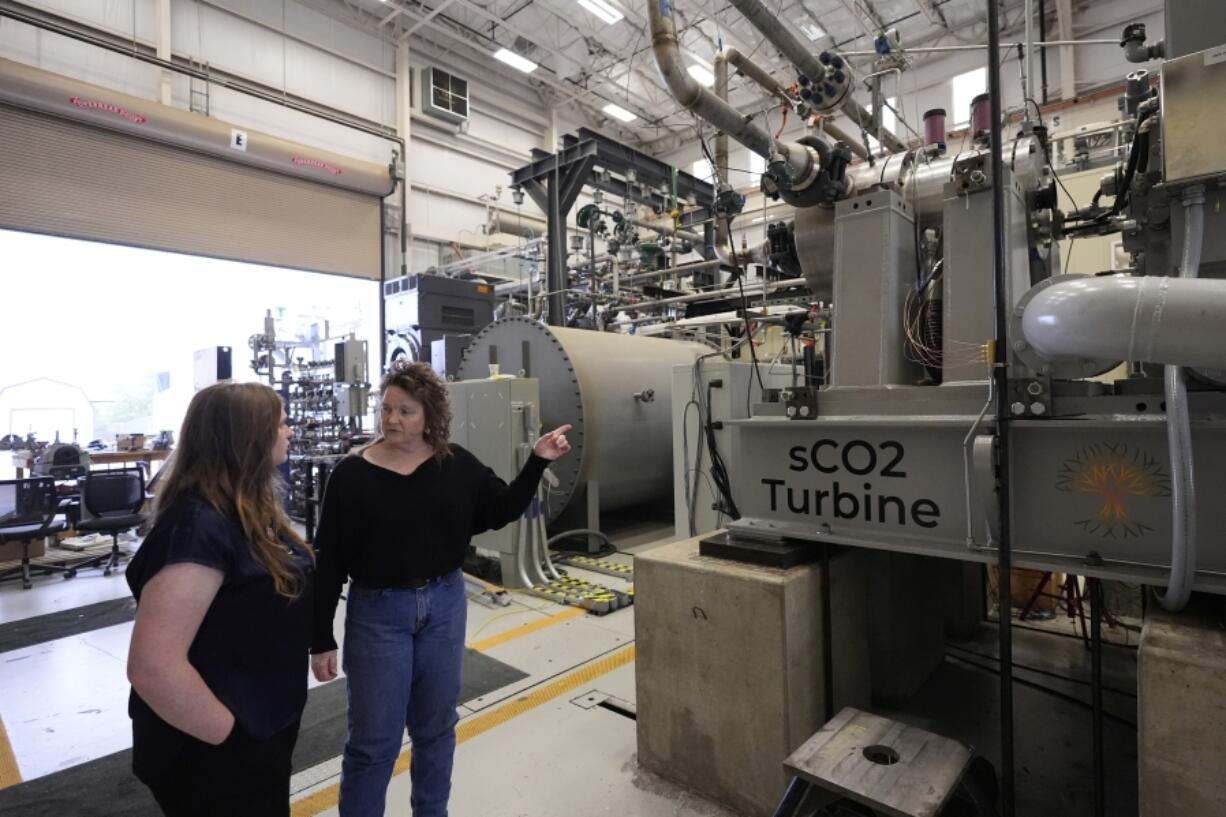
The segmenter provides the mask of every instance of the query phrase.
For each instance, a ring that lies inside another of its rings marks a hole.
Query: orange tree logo
[[[1154,529],[1130,516],[1126,503],[1129,497],[1169,497],[1171,489],[1169,476],[1157,460],[1145,452],[1122,443],[1112,445],[1104,443],[1087,446],[1062,463],[1057,478],[1057,490],[1068,493],[1093,495],[1101,498],[1102,504],[1096,514],[1076,523],[1088,532],[1107,538],[1126,538],[1140,536]]]

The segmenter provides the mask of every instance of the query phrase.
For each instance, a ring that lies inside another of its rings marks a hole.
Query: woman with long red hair
[[[277,466],[287,459],[291,434],[279,395],[267,386],[251,383],[221,383],[197,392],[188,409],[171,470],[158,489],[154,525],[127,569],[127,579],[138,604],[128,661],[128,676],[132,684],[129,709],[133,724],[133,768],[168,817],[215,815],[231,817],[289,815],[290,760],[306,698],[312,602],[313,554],[291,527],[283,509]]]

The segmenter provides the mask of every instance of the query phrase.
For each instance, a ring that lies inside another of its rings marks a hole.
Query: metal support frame
[[[1011,576],[1012,558],[1011,547],[1009,435],[1011,417],[1008,401],[1008,335],[1009,293],[1006,249],[1005,202],[1002,130],[1002,96],[999,12],[996,0],[986,0],[988,26],[988,74],[991,116],[990,122],[993,226],[993,270],[995,321],[995,356],[992,376],[995,381],[998,485],[997,504],[997,523],[999,586],[998,639],[1000,662],[1000,790],[1003,817],[1013,817],[1015,810],[1015,795]]]
[[[1103,708],[1102,650],[1101,625],[1103,614],[1103,600],[1101,579],[1091,578],[1087,580],[1090,598],[1091,612],[1092,703],[1092,750],[1093,772],[1093,817],[1105,817],[1105,800]]]
[[[674,167],[585,128],[580,128],[576,133],[562,136],[562,148],[554,153],[533,149],[531,163],[512,172],[512,186],[522,188],[546,214],[548,230],[546,280],[548,299],[548,324],[558,326],[566,324],[567,256],[567,217],[584,186],[588,185],[629,201],[646,205],[658,213],[671,205],[669,197],[657,191],[669,188],[673,183]],[[683,215],[679,221],[685,226],[707,220],[714,209],[714,187],[685,172],[676,171],[676,193],[679,201],[693,201],[698,208]],[[597,167],[607,172],[593,175]],[[633,182],[627,177],[633,172]]]

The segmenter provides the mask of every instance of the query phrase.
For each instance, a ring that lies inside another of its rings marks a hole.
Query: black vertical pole
[[[387,240],[383,232],[383,226],[386,213],[385,201],[381,200],[380,205],[379,233],[380,249],[379,273],[377,299],[377,304],[379,319],[379,339],[378,348],[379,360],[378,364],[380,373],[386,359],[387,349],[387,335],[384,288],[386,279],[387,259]],[[402,234],[405,229],[403,222],[400,226]]]
[[[1006,270],[1001,106],[1002,100],[1000,37],[997,0],[986,0],[989,42],[988,71],[991,119],[990,126],[993,209],[993,270],[995,313],[995,349],[993,375],[996,403],[999,528],[998,554],[999,578],[998,632],[1000,667],[1001,792],[1003,817],[1014,817],[1014,764],[1013,681],[1011,623],[1011,548],[1009,476],[1009,407],[1007,381],[1008,342]]]
[[[548,210],[547,216],[548,242],[547,274],[546,278],[548,289],[548,324],[554,326],[566,326],[567,254],[567,242],[565,217],[561,207],[561,191],[562,177],[556,167],[547,182]]]
[[[1101,633],[1102,603],[1102,589],[1100,580],[1091,577],[1089,581],[1091,613],[1092,689],[1093,788],[1094,817],[1105,817],[1104,763],[1103,750],[1102,648]]]
[[[1041,101],[1043,105],[1047,104],[1048,100],[1047,63],[1047,47],[1040,47],[1041,91]],[[1045,0],[1038,0],[1039,26],[1039,39],[1040,43],[1046,43],[1046,27]]]
[[[827,722],[834,717],[834,675],[832,609],[831,588],[832,584],[830,572],[831,568],[830,550],[832,546],[823,542],[821,554],[821,575],[823,647],[824,705],[825,713],[824,717]]]

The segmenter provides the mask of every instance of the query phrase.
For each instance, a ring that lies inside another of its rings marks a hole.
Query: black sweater
[[[314,623],[311,653],[326,652],[338,648],[333,635],[333,621],[341,589],[347,578],[371,588],[399,587],[413,580],[437,578],[461,567],[472,536],[505,525],[518,518],[530,504],[548,462],[533,454],[510,486],[468,451],[453,443],[450,457],[432,458],[405,476],[354,455],[341,460],[329,475],[315,545],[317,552]]]

